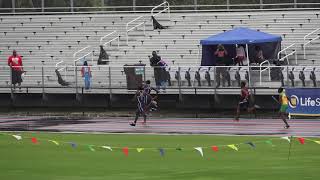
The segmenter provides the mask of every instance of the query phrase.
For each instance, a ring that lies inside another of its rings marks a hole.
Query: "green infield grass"
[[[293,180],[310,179],[315,180],[320,179],[320,145],[307,139],[303,146],[296,138],[292,138],[290,159],[288,160],[289,144],[287,140],[276,137],[242,136],[189,135],[155,135],[139,134],[135,135],[129,134],[68,134],[35,132],[17,133],[7,133],[3,132],[0,136],[0,180],[138,180],[142,179],[155,180],[228,180]],[[18,140],[8,134],[18,134],[22,135],[22,140]],[[204,156],[202,157],[195,147],[202,147]],[[235,144],[239,151],[234,150],[227,145]],[[218,146],[219,152],[212,151],[211,146]],[[128,157],[123,152],[123,147],[128,147]],[[110,146],[113,151],[100,147],[102,146]],[[32,136],[36,138],[37,144],[31,142]],[[245,143],[253,142],[255,148]],[[54,140],[58,145],[47,140]],[[159,149],[165,153],[161,156]],[[313,140],[320,140],[316,138],[309,138]],[[142,148],[138,153],[137,148]]]

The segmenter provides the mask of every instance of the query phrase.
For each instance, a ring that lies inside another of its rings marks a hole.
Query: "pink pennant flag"
[[[123,153],[127,156],[128,156],[129,151],[128,147],[124,147],[123,149]]]
[[[298,138],[298,139],[300,143],[301,144],[305,144],[305,139],[301,137]]]
[[[38,142],[38,140],[34,137],[31,138],[32,143],[37,144]]]
[[[213,151],[218,152],[219,150],[218,146],[213,146],[211,147]]]

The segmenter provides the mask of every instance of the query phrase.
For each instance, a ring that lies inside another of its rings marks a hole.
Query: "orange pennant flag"
[[[123,149],[123,153],[127,156],[128,156],[129,151],[128,147],[124,147]]]

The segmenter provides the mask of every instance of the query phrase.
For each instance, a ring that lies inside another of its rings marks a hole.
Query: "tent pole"
[[[250,68],[249,56],[248,45],[247,43],[246,45],[246,50],[247,58],[248,68],[249,76],[248,80],[249,78],[248,86],[251,87],[251,81]]]

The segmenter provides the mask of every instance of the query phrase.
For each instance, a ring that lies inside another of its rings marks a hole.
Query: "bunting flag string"
[[[6,135],[14,137],[17,140],[27,139],[31,140],[31,143],[35,144],[39,144],[39,142],[43,142],[45,141],[50,142],[58,146],[61,144],[67,144],[71,145],[72,148],[76,148],[78,146],[87,146],[87,147],[90,151],[94,152],[96,151],[95,147],[99,147],[104,149],[106,150],[113,151],[113,149],[121,149],[125,156],[129,156],[129,150],[132,149],[130,150],[136,149],[137,152],[141,153],[142,151],[149,150],[156,150],[160,153],[160,157],[165,155],[165,150],[172,150],[183,151],[183,149],[190,149],[191,147],[167,147],[163,148],[163,147],[159,148],[147,147],[122,147],[104,146],[85,144],[78,144],[74,142],[68,142],[60,141],[49,139],[43,139],[35,137],[30,137],[18,135],[19,134],[0,133],[0,135]],[[224,147],[230,148],[236,151],[239,151],[239,146],[242,145],[248,145],[253,148],[256,148],[256,144],[259,143],[266,143],[272,146],[275,146],[272,141],[273,140],[278,139],[282,139],[287,141],[292,144],[294,137],[302,145],[306,143],[306,141],[311,141],[315,143],[320,144],[320,140],[308,139],[309,138],[300,137],[296,137],[290,136],[292,137],[284,136],[286,137],[269,138],[271,139],[251,142],[252,141],[242,143],[234,144],[222,145],[218,145],[199,147],[192,147],[194,149],[202,156],[200,157],[204,157],[204,149],[210,149],[215,152],[221,151],[219,150]]]

